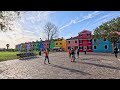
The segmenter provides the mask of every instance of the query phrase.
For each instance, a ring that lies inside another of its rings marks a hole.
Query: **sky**
[[[0,48],[6,48],[6,44],[10,44],[10,47],[8,48],[15,48],[15,45],[21,43],[33,41],[39,40],[41,37],[43,41],[44,39],[45,41],[44,27],[46,23],[50,21],[51,22],[55,24],[57,26],[59,34],[58,37],[60,38],[62,37],[66,39],[78,35],[78,33],[85,29],[93,32],[95,28],[99,26],[103,23],[108,21],[114,18],[116,18],[120,16],[120,11],[29,11],[25,12],[22,12],[21,14],[21,18],[19,18],[12,22],[14,24],[11,26],[13,29],[13,31],[4,32],[0,32]]]

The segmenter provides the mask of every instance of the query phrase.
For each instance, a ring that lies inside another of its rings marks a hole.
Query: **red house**
[[[84,30],[78,34],[79,46],[80,52],[83,52],[86,47],[87,52],[92,52],[92,35],[91,31],[85,30]]]
[[[67,50],[71,49],[70,50],[79,48],[79,45],[78,36],[74,37],[72,37],[68,39],[66,39],[66,42]]]

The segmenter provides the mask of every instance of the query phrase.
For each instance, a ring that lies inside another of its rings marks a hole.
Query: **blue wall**
[[[112,43],[111,42],[107,40],[105,41],[101,38],[99,39],[97,39],[95,43],[93,38],[92,41],[92,46],[93,52],[112,52]],[[107,49],[105,49],[105,45],[107,45]],[[94,49],[94,46],[96,46],[96,49]]]
[[[38,50],[43,50],[43,42],[41,40],[38,44]]]

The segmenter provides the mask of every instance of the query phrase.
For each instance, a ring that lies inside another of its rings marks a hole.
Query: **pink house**
[[[67,50],[69,49],[72,50],[70,49],[75,49],[79,48],[79,45],[78,36],[74,37],[72,37],[68,39],[66,39],[67,49]]]
[[[44,42],[43,40],[43,45],[44,49],[49,49],[49,44],[51,43],[47,40],[45,40]]]

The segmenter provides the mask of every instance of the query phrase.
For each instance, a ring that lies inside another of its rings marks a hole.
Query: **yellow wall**
[[[62,42],[62,48],[66,51],[67,51],[66,42],[67,41],[63,39]]]
[[[62,47],[62,40],[55,40],[55,48],[56,47]],[[59,44],[56,45],[57,42]],[[60,44],[61,42],[61,46]]]

